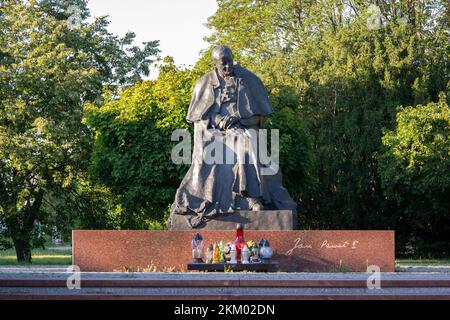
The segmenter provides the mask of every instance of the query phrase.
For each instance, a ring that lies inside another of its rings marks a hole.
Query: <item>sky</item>
[[[122,37],[127,31],[132,31],[136,34],[135,45],[147,41],[160,40],[160,56],[172,56],[177,66],[193,66],[198,59],[200,50],[207,48],[208,44],[202,39],[212,32],[204,26],[208,17],[213,15],[217,9],[216,0],[89,0],[88,5],[92,17],[108,15],[111,22],[107,30]],[[152,68],[150,78],[156,78],[156,70]]]

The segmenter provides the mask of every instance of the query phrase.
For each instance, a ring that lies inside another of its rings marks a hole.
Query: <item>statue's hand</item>
[[[219,123],[219,127],[222,131],[223,130],[234,128],[240,128],[239,118],[234,116],[224,116]]]

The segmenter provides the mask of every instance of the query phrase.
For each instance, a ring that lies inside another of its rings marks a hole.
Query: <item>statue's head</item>
[[[231,49],[227,46],[224,46],[220,45],[222,46],[217,46],[213,49],[212,53],[212,57],[213,61],[214,64],[221,76],[231,76],[233,73],[233,57]]]

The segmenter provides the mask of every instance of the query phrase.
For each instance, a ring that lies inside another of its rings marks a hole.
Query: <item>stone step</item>
[[[164,300],[179,299],[221,300],[248,299],[252,300],[279,299],[283,300],[300,299],[316,300],[321,299],[387,300],[424,299],[450,299],[450,273],[380,273],[381,289],[367,289],[367,280],[370,274],[364,273],[273,273],[233,272],[227,273],[203,272],[176,273],[142,272],[137,273],[105,272],[79,272],[81,289],[68,290],[67,279],[73,274],[67,272],[67,266],[32,267],[0,267],[0,300],[19,299],[77,299],[81,300],[142,299]]]
[[[236,300],[240,299],[251,300],[350,300],[426,300],[450,300],[450,288],[386,288],[382,289],[346,288],[277,288],[257,287],[249,288],[245,287],[177,288],[83,288],[70,290],[66,288],[16,288],[0,287],[0,300],[18,299],[23,300],[39,299],[52,300],[115,300],[119,299],[128,300],[225,300]]]
[[[292,288],[367,288],[367,281],[356,279],[296,279],[238,279],[164,279],[85,279],[81,278],[82,287],[87,288],[103,288],[107,287],[124,288],[150,288],[154,287],[167,288],[214,287],[260,287],[275,288],[279,287]],[[407,279],[391,279],[381,280],[381,286],[384,288],[424,288],[428,287],[443,288],[450,288],[450,279]],[[0,279],[0,287],[49,287],[54,288],[61,287],[65,288],[67,283],[67,279],[51,279],[45,278],[41,279],[37,278],[33,279],[13,278]]]

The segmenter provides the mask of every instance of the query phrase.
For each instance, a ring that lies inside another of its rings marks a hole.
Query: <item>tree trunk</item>
[[[20,262],[31,263],[31,245],[29,240],[17,239],[13,239],[14,246],[16,251],[17,261]]]
[[[32,234],[34,226],[34,222],[36,218],[42,203],[44,191],[40,190],[35,193],[33,204],[29,207],[23,209],[19,215],[12,215],[11,220],[5,222],[12,238],[15,249],[18,263],[31,263],[32,258],[31,255],[31,248]],[[15,212],[18,209],[14,208]]]

